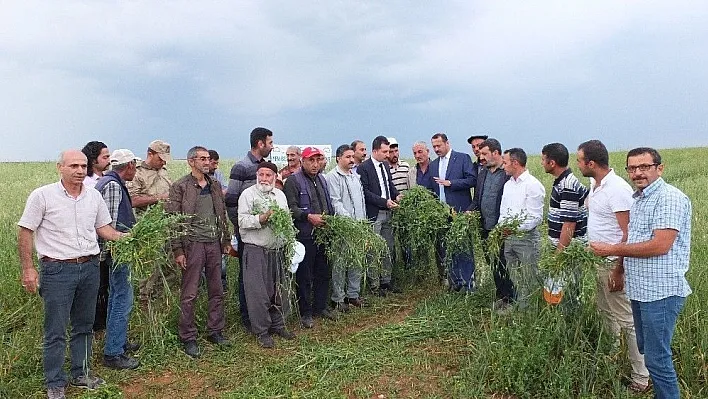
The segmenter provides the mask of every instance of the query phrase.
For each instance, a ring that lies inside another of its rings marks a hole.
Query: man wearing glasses
[[[642,147],[631,150],[627,155],[626,169],[636,189],[633,195],[635,200],[631,208],[627,242],[616,244],[591,242],[591,247],[598,256],[623,256],[627,296],[631,302],[638,347],[644,358],[657,398],[679,398],[679,387],[672,359],[671,343],[678,315],[691,291],[685,276],[689,266],[691,218],[692,207],[689,198],[677,188],[666,183],[661,177],[664,168],[659,154],[655,149]]]
[[[227,225],[227,219],[224,198],[220,183],[209,177],[209,167],[211,159],[206,148],[197,146],[190,149],[187,154],[187,159],[191,172],[175,182],[170,189],[169,200],[165,205],[166,211],[188,215],[185,235],[173,240],[171,245],[176,264],[182,269],[182,280],[180,298],[179,337],[183,344],[185,353],[192,357],[198,357],[200,352],[196,342],[197,334],[194,311],[201,272],[205,270],[208,297],[207,340],[218,345],[225,345],[230,343],[222,334],[225,324],[223,291],[221,281],[221,255],[230,249],[230,235]]]

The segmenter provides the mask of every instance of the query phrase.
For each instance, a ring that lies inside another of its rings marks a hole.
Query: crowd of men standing
[[[503,150],[500,141],[480,134],[467,139],[476,160],[466,153],[454,150],[444,132],[433,135],[429,144],[437,157],[431,160],[427,141],[417,141],[412,148],[415,165],[402,161],[397,140],[380,135],[372,140],[369,158],[365,141],[357,140],[336,148],[336,165],[325,174],[327,160],[320,149],[291,147],[287,151],[288,164],[280,170],[267,159],[273,147],[273,131],[260,127],[250,133],[250,150],[231,170],[227,180],[218,169],[219,153],[197,145],[186,153],[190,173],[172,183],[164,166],[171,161],[170,145],[158,139],[150,143],[144,161],[125,148],[110,152],[103,142],[90,142],[81,150],[62,151],[57,163],[60,181],[32,191],[19,224],[18,242],[25,290],[34,293],[40,288],[45,307],[44,338],[44,370],[48,398],[63,398],[66,384],[94,389],[104,381],[90,372],[92,332],[106,329],[103,364],[116,369],[135,369],[140,363],[128,354],[140,346],[127,340],[128,322],[133,303],[133,289],[129,277],[130,265],[115,265],[104,241],[123,238],[148,206],[163,201],[166,211],[189,215],[186,235],[169,243],[175,268],[156,267],[151,276],[140,283],[140,303],[149,304],[166,284],[180,284],[179,337],[188,356],[200,357],[194,305],[203,278],[208,294],[207,340],[216,345],[231,345],[225,334],[226,254],[235,252],[240,262],[236,290],[242,323],[265,349],[275,347],[273,336],[294,340],[284,321],[290,310],[285,284],[284,243],[275,234],[268,221],[277,207],[289,211],[305,254],[295,273],[297,307],[302,328],[314,328],[316,319],[334,319],[366,304],[365,294],[384,296],[401,290],[392,279],[394,231],[390,222],[399,202],[414,185],[423,186],[457,212],[479,211],[481,238],[486,241],[495,226],[516,217],[521,220],[517,234],[507,236],[498,255],[486,257],[492,268],[496,290],[495,311],[502,313],[526,307],[535,287],[530,282],[541,279],[538,266],[546,189],[527,169],[527,154],[521,147]],[[635,190],[609,167],[609,154],[600,140],[582,142],[576,153],[578,171],[591,180],[589,189],[568,168],[570,153],[562,143],[544,145],[540,163],[553,178],[546,217],[548,239],[560,252],[574,239],[587,240],[591,251],[612,261],[598,271],[597,304],[614,334],[626,333],[633,372],[629,388],[637,393],[648,390],[650,376],[658,398],[678,398],[678,385],[669,347],[679,312],[691,291],[685,278],[689,260],[691,207],[689,198],[661,178],[664,166],[656,149],[639,147],[626,154],[626,170]],[[383,237],[391,251],[380,273],[368,277],[369,293],[363,293],[361,272],[325,255],[325,249],[314,240],[313,232],[325,223],[323,215],[338,215],[371,222],[375,232]],[[475,256],[470,253],[456,255],[447,271],[438,260],[439,274],[452,292],[475,292]],[[71,379],[63,372],[66,330],[71,322]],[[32,255],[33,240],[40,266],[38,274]],[[578,292],[569,291],[564,301],[577,301]],[[442,242],[437,252],[442,259],[445,249]],[[411,261],[409,252],[405,251],[403,263]]]

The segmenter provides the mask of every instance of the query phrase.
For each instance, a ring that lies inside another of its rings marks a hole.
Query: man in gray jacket
[[[354,150],[351,146],[345,144],[338,147],[336,151],[337,166],[325,176],[328,184],[331,201],[336,215],[341,215],[360,220],[366,220],[366,213],[363,189],[358,175],[352,170],[355,165]],[[361,271],[340,262],[336,259],[332,259],[332,294],[331,298],[337,311],[344,312],[349,311],[349,305],[362,308],[363,302],[360,297]],[[345,277],[346,279],[346,295],[345,292]]]

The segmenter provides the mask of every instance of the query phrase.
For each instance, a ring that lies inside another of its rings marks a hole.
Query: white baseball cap
[[[118,149],[114,150],[110,157],[110,165],[120,165],[135,161],[140,161],[141,159],[135,156],[133,152],[127,149]]]
[[[388,141],[390,146],[398,146],[399,144],[395,138],[393,137],[387,137],[387,141]]]

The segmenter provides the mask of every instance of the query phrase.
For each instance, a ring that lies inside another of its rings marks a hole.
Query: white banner
[[[287,159],[286,152],[287,148],[291,146],[291,144],[276,144],[271,152],[270,156],[267,159],[280,167],[287,165]],[[325,157],[329,162],[332,158],[332,145],[295,145],[302,150],[307,147],[314,147],[319,149],[323,152]]]

